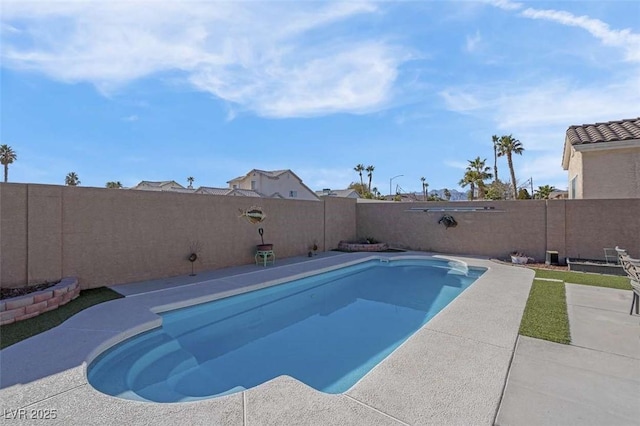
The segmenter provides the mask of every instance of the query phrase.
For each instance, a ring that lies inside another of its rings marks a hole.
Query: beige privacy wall
[[[543,261],[547,250],[557,250],[560,257],[604,259],[603,248],[617,245],[627,248],[632,256],[640,257],[640,199],[594,200],[525,200],[521,201],[398,203],[389,202],[357,203],[352,199],[326,197],[319,201],[289,200],[76,187],[0,183],[0,286],[13,287],[66,277],[77,277],[82,289],[142,280],[189,274],[192,268],[187,259],[192,247],[199,247],[195,269],[199,271],[252,263],[256,244],[260,243],[258,228],[263,227],[265,243],[273,243],[278,259],[306,254],[315,242],[321,251],[335,249],[341,240],[371,237],[394,246],[408,249],[505,258],[513,249]],[[446,229],[438,221],[444,213],[409,210],[417,207],[434,208],[439,207],[487,206],[495,209],[484,212],[449,212],[458,223],[458,227]],[[253,206],[262,207],[268,218],[261,224],[251,224],[239,214]]]
[[[186,260],[193,247],[198,247],[199,257],[195,264],[196,271],[246,264],[254,261],[255,246],[261,242],[257,228],[263,227],[265,243],[273,243],[277,258],[306,254],[315,241],[321,251],[336,248],[340,239],[352,239],[355,235],[355,200],[305,201],[143,191],[23,184],[0,184],[0,277],[2,287],[12,287],[70,276],[78,277],[81,289],[191,273],[191,264]],[[253,206],[262,207],[268,217],[261,224],[251,224],[240,214]]]
[[[467,254],[503,258],[507,258],[511,251],[519,251],[544,262],[546,250],[558,251],[561,261],[566,257],[604,260],[604,248],[618,246],[627,248],[631,254],[640,257],[640,199],[619,199],[614,200],[542,200],[406,203],[361,203],[357,205],[357,236],[362,237],[371,237],[397,247],[456,254]],[[445,212],[415,212],[410,208],[464,207],[492,207],[495,209],[479,212],[451,211],[445,213],[454,217],[458,224],[455,228],[447,229],[438,222]]]

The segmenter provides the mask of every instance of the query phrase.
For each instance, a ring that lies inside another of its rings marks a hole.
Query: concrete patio
[[[640,315],[629,315],[631,291],[572,284],[566,284],[567,302],[572,343],[566,345],[520,336],[517,345],[504,396],[496,423],[500,425],[520,425],[524,424],[547,425],[557,424],[568,425],[638,425],[640,421]]]
[[[475,258],[443,256],[490,269],[470,287],[344,394],[333,395],[319,392],[288,376],[282,376],[247,391],[199,402],[160,404],[124,400],[97,392],[86,380],[86,364],[106,348],[130,336],[159,325],[161,320],[155,312],[206,301],[269,285],[317,270],[329,269],[368,258],[372,254],[328,252],[313,258],[294,258],[278,261],[275,267],[248,265],[189,276],[150,281],[116,287],[128,297],[95,306],[76,315],[58,327],[0,351],[0,397],[5,421],[20,408],[25,424],[32,410],[57,410],[52,424],[168,424],[272,425],[471,424],[528,424],[595,423],[624,424],[638,418],[637,406],[628,400],[639,392],[638,317],[627,315],[632,292],[618,291],[615,296],[603,298],[593,292],[607,289],[589,288],[586,295],[578,286],[569,285],[568,297],[571,318],[580,318],[571,330],[576,346],[559,345],[518,336],[518,328],[533,276],[532,271]],[[585,387],[595,386],[589,380],[595,376],[603,377],[593,392],[602,394],[597,399],[611,416],[587,415],[584,422],[578,415],[587,403],[593,412],[601,407],[590,402],[569,404],[558,393],[570,395]],[[602,340],[589,323],[581,333],[579,322],[595,315],[584,315],[590,308],[603,317],[601,330],[612,341]],[[574,374],[564,365],[562,356],[570,356],[573,366],[591,374]],[[423,256],[428,253],[377,253],[374,257]],[[618,342],[615,353],[606,353],[592,342],[603,342],[608,347]],[[540,373],[553,367],[551,382]],[[599,305],[603,299],[615,306],[614,311]],[[589,357],[577,353],[573,351],[589,352]],[[548,389],[540,398],[540,389]],[[560,414],[551,409],[558,406]]]

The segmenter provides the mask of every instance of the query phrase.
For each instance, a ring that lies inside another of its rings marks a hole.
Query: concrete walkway
[[[496,424],[506,425],[640,425],[640,315],[629,315],[632,295],[630,291],[571,284],[567,284],[567,302],[572,344],[566,345],[520,336],[516,348]]]

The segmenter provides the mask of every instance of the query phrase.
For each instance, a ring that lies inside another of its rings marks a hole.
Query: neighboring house
[[[333,197],[350,198],[354,198],[356,199],[361,198],[357,191],[354,189],[348,189],[338,190],[324,189],[320,191],[315,191],[316,195],[320,197],[329,196]]]
[[[555,190],[551,192],[549,196],[549,199],[567,199],[569,194],[569,192],[564,190]]]
[[[575,199],[640,198],[640,117],[631,119],[573,126],[569,127],[566,134],[562,164],[563,169],[569,171],[569,198]]]
[[[175,181],[171,180],[172,181],[142,181],[136,185],[130,188],[134,190],[163,191],[176,192],[188,193],[192,193],[194,192],[193,188],[186,188],[181,185]]]
[[[250,197],[262,197],[263,195],[255,191],[239,189],[222,188],[208,187],[200,187],[194,192],[198,194],[217,195],[241,196]]]
[[[229,189],[244,190],[250,190],[271,198],[275,197],[287,199],[318,200],[318,198],[314,192],[304,184],[300,178],[290,170],[284,170],[268,171],[253,169],[245,175],[228,181]]]
[[[414,193],[399,193],[401,194],[389,195],[385,195],[384,198],[388,201],[410,202],[414,202],[423,201],[422,198],[422,194],[420,194],[420,198]]]

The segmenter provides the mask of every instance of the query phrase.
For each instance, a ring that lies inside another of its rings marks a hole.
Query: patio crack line
[[[73,391],[80,388],[88,385],[87,381],[84,383],[80,384],[64,390],[60,392],[50,395],[42,399],[36,401],[19,408],[27,408],[36,404],[38,404],[66,393]]]
[[[520,335],[517,335],[509,361],[507,371],[504,378],[501,394],[496,407],[494,416],[492,424],[496,426],[501,407],[506,391],[507,386],[511,372],[512,367],[519,340]]]
[[[550,359],[525,353],[519,353],[517,357],[527,359],[540,361],[559,365],[594,374],[618,378],[619,379],[637,381],[639,380],[629,379],[628,377],[614,376],[604,373],[602,373],[595,369],[581,366],[577,366],[569,360],[565,361],[556,359]],[[584,350],[596,352],[623,358],[633,361],[640,361],[640,358],[636,358],[625,355],[618,354],[576,345],[571,344],[567,345],[548,341],[547,342],[559,345],[578,348]]]
[[[409,424],[399,419],[384,412],[361,401],[360,401],[353,397],[349,395],[345,394],[343,394],[343,396],[350,399],[359,404],[380,414],[391,419],[400,423],[406,426],[410,426]]]
[[[627,355],[617,353],[613,352],[609,352],[602,350],[574,344],[573,345],[572,343],[568,345],[571,346],[583,349],[592,351],[606,354],[610,355],[614,355],[620,357],[626,358],[628,359],[637,361],[640,360],[640,357],[638,357]]]
[[[567,303],[568,306],[572,306],[590,309],[600,311],[611,312],[623,315],[627,315],[619,310],[606,308],[597,307],[575,303]]]

